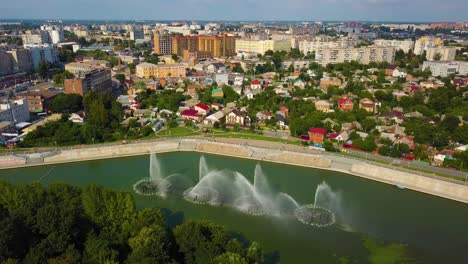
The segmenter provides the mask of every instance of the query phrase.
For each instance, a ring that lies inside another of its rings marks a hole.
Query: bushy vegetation
[[[179,223],[173,228],[159,209],[147,209],[137,210],[131,193],[113,191],[94,185],[81,188],[60,184],[55,184],[44,187],[39,184],[25,185],[13,185],[6,183],[0,183],[0,263],[7,263],[121,263],[195,263],[203,264],[216,263],[263,263],[264,256],[261,247],[255,242],[248,246],[231,237],[223,227],[206,221],[188,221]]]

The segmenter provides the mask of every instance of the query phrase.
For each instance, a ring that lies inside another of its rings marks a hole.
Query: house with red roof
[[[253,80],[250,84],[251,89],[254,90],[258,89],[262,89],[262,82],[260,80],[254,79],[256,80]]]
[[[200,123],[202,120],[202,115],[198,113],[198,111],[194,109],[187,109],[182,112],[180,116],[181,120],[188,121],[194,121]]]
[[[345,97],[339,100],[338,101],[338,106],[339,110],[344,111],[352,111],[354,107],[354,104],[349,98]]]
[[[404,144],[408,145],[410,150],[413,151],[415,148],[414,137],[412,136],[408,136],[400,135],[395,141],[394,143],[399,144]]]
[[[322,145],[323,143],[323,141],[327,132],[326,129],[322,128],[310,128],[309,133],[309,139],[312,144],[317,145]]]
[[[202,103],[199,103],[195,105],[194,109],[198,111],[198,113],[204,116],[206,116],[210,111],[210,110],[209,106],[206,105]]]

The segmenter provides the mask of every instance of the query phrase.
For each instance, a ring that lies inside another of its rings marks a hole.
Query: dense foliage
[[[263,263],[263,253],[258,243],[253,243],[248,247],[229,235],[223,227],[206,221],[190,221],[175,223],[170,223],[159,209],[150,209],[136,210],[132,194],[112,191],[95,185],[81,188],[60,184],[54,184],[44,188],[39,184],[17,186],[6,183],[0,183],[0,263],[7,263],[134,263],[245,263]],[[170,227],[177,224],[175,228]]]

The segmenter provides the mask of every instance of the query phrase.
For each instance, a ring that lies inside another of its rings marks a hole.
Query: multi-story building
[[[26,33],[21,35],[22,39],[23,45],[36,44],[40,44],[47,43],[49,38],[48,33],[45,31],[41,31],[36,33],[30,32],[32,31],[27,31]]]
[[[18,94],[16,97],[18,99],[27,99],[28,104],[29,112],[42,112],[47,111],[48,108],[52,100],[60,93],[58,92],[42,91],[44,92],[30,92]]]
[[[11,54],[0,50],[0,76],[14,73],[14,67],[13,58]]]
[[[13,49],[15,50],[10,50],[6,52],[10,54],[11,54],[13,62],[13,68],[14,72],[32,72],[34,68],[33,65],[33,60],[31,52],[29,49]]]
[[[144,39],[144,35],[143,31],[136,30],[134,31],[130,31],[129,36],[130,36],[130,40],[133,40],[134,41],[138,39]]]
[[[52,44],[56,44],[64,41],[64,35],[63,30],[60,26],[54,25],[44,25],[40,27],[42,31],[46,31],[48,36],[48,39],[46,43]]]
[[[291,42],[288,40],[261,40],[241,39],[236,39],[235,41],[236,53],[245,52],[254,52],[258,54],[264,54],[267,50],[278,51],[290,51],[291,47]]]
[[[211,52],[206,51],[194,50],[185,50],[183,51],[183,55],[182,57],[184,61],[187,61],[191,59],[196,59],[200,61],[205,60],[206,60],[212,57]]]
[[[397,47],[398,50],[401,50],[407,53],[411,50],[413,50],[415,45],[414,41],[410,39],[404,40],[398,40],[394,39],[390,40],[384,39],[378,39],[374,41],[374,43],[376,46],[395,47]]]
[[[198,40],[198,36],[174,36],[172,39],[172,45],[173,53],[177,54],[179,56],[183,56],[185,50],[194,51],[200,50],[199,49]]]
[[[322,65],[347,62],[354,61],[364,64],[368,64],[372,62],[380,63],[381,62],[394,63],[395,59],[395,55],[396,47],[389,47],[367,46],[368,47],[350,48],[326,48],[318,49],[316,53],[316,60]]]
[[[306,54],[310,53],[317,52],[318,49],[331,48],[349,48],[356,47],[358,43],[357,39],[344,38],[336,41],[327,41],[317,40],[311,41],[305,40],[299,41],[298,46],[299,50],[303,53]]]
[[[27,99],[21,99],[17,100],[14,100],[16,101],[10,103],[0,104],[0,121],[8,121],[17,123],[30,121],[29,120],[30,118],[30,114],[28,108],[28,104]]]
[[[198,39],[199,40],[198,45],[198,50],[211,52],[213,57],[227,57],[235,55],[235,36],[222,35],[220,36],[199,36]]]
[[[32,59],[32,63],[34,70],[38,70],[40,62],[45,62],[53,64],[58,62],[57,50],[55,45],[43,44],[27,44],[29,45],[25,45],[25,48],[29,49],[31,54]]]
[[[437,60],[442,61],[450,61],[455,60],[456,55],[457,47],[439,46],[435,47],[429,48],[426,51],[426,59],[429,61],[433,61]]]
[[[75,78],[69,79],[65,79],[64,83],[64,87],[65,93],[70,94],[72,93],[81,95],[83,96],[86,92],[91,90],[95,92],[106,92],[111,90],[112,88],[111,72],[110,69],[95,69],[91,71],[86,73],[81,73],[75,76]]]
[[[149,63],[141,63],[136,66],[136,75],[140,78],[156,78],[179,77],[186,77],[186,72],[187,64],[177,64],[161,65],[157,65]]]
[[[437,46],[441,46],[442,45],[442,41],[440,38],[426,37],[422,37],[415,41],[414,55],[422,55],[428,48],[432,48]]]
[[[74,62],[66,64],[65,66],[65,70],[73,74],[74,75],[85,74],[90,72],[96,69],[106,69],[110,67],[110,63],[106,61],[102,60],[91,60],[87,61],[79,62]]]
[[[452,74],[468,75],[468,62],[460,61],[425,61],[423,64],[423,70],[429,69],[434,77],[446,77]]]
[[[154,47],[153,49],[154,53],[168,55],[173,54],[172,41],[172,37],[166,32],[155,32],[154,37]]]

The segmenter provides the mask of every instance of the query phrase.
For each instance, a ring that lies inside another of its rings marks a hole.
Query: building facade
[[[154,43],[153,52],[157,54],[170,55],[173,53],[172,42],[172,37],[166,32],[155,32],[154,35]]]
[[[20,99],[10,103],[0,104],[0,121],[8,121],[16,123],[26,122],[30,120],[30,114],[29,112],[27,99]]]
[[[175,77],[179,77],[186,78],[186,69],[188,65],[184,64],[171,64],[157,65],[149,63],[141,63],[136,66],[136,75],[140,78],[160,78]]]
[[[316,53],[316,60],[322,65],[347,62],[356,61],[363,64],[368,64],[372,62],[380,63],[385,62],[392,64],[395,60],[396,47],[389,47],[367,46],[369,47],[349,48],[330,48],[318,49]]]
[[[401,50],[407,53],[411,50],[413,50],[415,45],[414,41],[410,39],[404,40],[398,40],[394,39],[390,40],[384,39],[378,39],[374,41],[374,43],[376,46],[395,47],[399,50]]]
[[[254,52],[258,54],[264,54],[267,50],[276,51],[285,51],[289,52],[291,48],[291,42],[288,40],[262,40],[240,39],[235,39],[235,45],[236,53],[247,52]]]
[[[91,90],[95,92],[106,92],[111,91],[112,87],[111,73],[110,69],[95,69],[92,71],[87,73],[81,74],[76,75],[75,78],[69,79],[64,79],[64,87],[65,93],[69,94],[73,93],[83,96],[86,92]]]
[[[424,61],[422,69],[424,70],[429,69],[434,77],[446,77],[452,74],[468,75],[468,62],[458,61]]]
[[[428,48],[426,51],[426,57],[428,61],[437,61],[435,60],[444,61],[450,61],[455,60],[456,55],[457,47],[438,46],[436,47]]]

